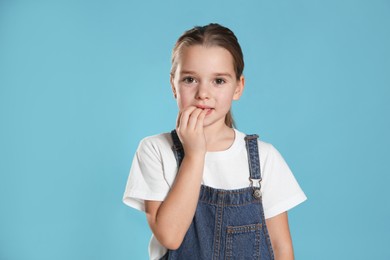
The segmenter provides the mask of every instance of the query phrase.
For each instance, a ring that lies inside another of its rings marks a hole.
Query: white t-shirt
[[[173,143],[169,132],[148,137],[141,141],[133,160],[123,199],[125,205],[144,211],[144,200],[163,201],[168,193],[177,173],[177,163],[172,148]],[[280,153],[270,144],[258,141],[262,181],[261,191],[265,218],[270,218],[286,211],[306,200],[306,197]],[[211,152],[206,153],[202,184],[219,189],[234,189],[245,188],[249,186],[249,170],[248,157],[244,138],[245,134],[235,129],[235,139],[231,147],[225,151]],[[159,259],[168,251],[152,236],[149,246],[150,259]]]

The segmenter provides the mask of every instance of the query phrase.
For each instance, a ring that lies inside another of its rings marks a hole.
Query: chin
[[[203,123],[203,127],[207,127],[216,125],[221,124],[225,124],[225,118],[221,119],[222,120],[217,120],[209,118],[206,117]]]

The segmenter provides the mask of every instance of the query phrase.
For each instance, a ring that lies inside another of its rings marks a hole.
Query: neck
[[[204,127],[204,131],[207,145],[207,151],[211,152],[214,151],[221,151],[226,150],[231,146],[234,141],[235,134],[233,129],[229,127],[223,122],[223,124],[217,124],[219,125],[214,124],[209,126]]]

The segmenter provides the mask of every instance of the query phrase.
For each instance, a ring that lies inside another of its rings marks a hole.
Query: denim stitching
[[[226,230],[227,235],[226,242],[226,248],[225,253],[226,251],[225,259],[232,259],[233,253],[233,236],[236,235],[254,232],[255,236],[255,243],[256,253],[255,257],[259,259],[260,259],[261,255],[260,253],[261,241],[261,231],[263,226],[262,222],[257,224],[253,224],[238,226],[227,226],[227,232]]]
[[[216,206],[215,217],[214,238],[213,259],[218,259],[221,255],[222,231],[223,226],[229,228],[223,223],[224,207],[237,207],[256,203],[260,207],[262,224],[256,224],[262,226],[261,230],[256,231],[255,235],[256,253],[260,258],[262,253],[260,250],[263,239],[262,236],[264,235],[265,242],[267,246],[270,259],[274,259],[272,247],[265,221],[265,220],[261,197],[259,200],[253,199],[251,189],[249,188],[245,188],[234,190],[227,190],[217,189],[203,185],[201,187],[201,194],[198,202]],[[245,137],[250,174],[250,178],[253,179],[261,180],[261,175],[257,135],[249,135]],[[174,129],[171,133],[173,144],[172,148],[179,167],[184,157],[184,150],[175,130]],[[233,257],[233,247],[232,249],[233,238],[227,233],[225,239],[225,258],[228,259]],[[174,258],[174,255],[171,255],[170,250],[168,250],[168,259]],[[229,201],[233,202],[237,202],[236,204],[228,203]]]
[[[258,143],[258,135],[247,135],[245,138],[247,151],[250,170],[250,178],[253,179],[261,179],[261,174],[259,158]]]
[[[222,226],[222,222],[224,203],[223,205],[224,198],[224,194],[219,194],[218,203],[216,215],[216,227],[214,239],[214,252],[212,260],[213,259],[217,259],[219,258],[220,248],[220,242],[222,229],[221,224]]]

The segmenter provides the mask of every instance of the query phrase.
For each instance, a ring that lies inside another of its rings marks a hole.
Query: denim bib
[[[192,222],[180,247],[176,250],[168,250],[167,254],[161,259],[233,259],[261,259],[263,260],[274,259],[272,248],[265,221],[260,190],[261,186],[261,177],[257,135],[247,135],[245,139],[248,156],[248,160],[250,173],[247,188],[228,190],[212,188],[201,184],[199,199],[196,211]],[[171,133],[173,141],[173,149],[178,165],[180,165],[184,156],[184,150],[175,129]]]

